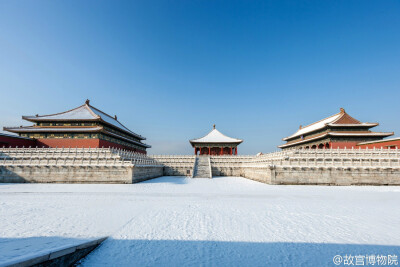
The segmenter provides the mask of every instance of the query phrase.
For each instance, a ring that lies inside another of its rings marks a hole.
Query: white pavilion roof
[[[197,139],[190,140],[191,143],[239,143],[243,142],[243,140],[229,137],[223,134],[216,129],[215,128],[205,136],[201,138]]]
[[[140,139],[145,140],[145,138],[140,135],[133,132],[120,123],[117,119],[109,115],[90,105],[88,100],[85,104],[76,108],[63,112],[49,115],[23,116],[23,119],[34,122],[41,121],[75,121],[96,120],[100,120],[106,123],[118,128],[135,136]]]

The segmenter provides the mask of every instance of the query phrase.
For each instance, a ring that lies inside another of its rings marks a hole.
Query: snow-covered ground
[[[188,179],[177,177],[163,177],[142,183],[130,185],[29,184],[0,184],[0,264],[10,260],[29,257],[59,247],[63,247],[96,237],[111,236],[82,262],[82,266],[164,266],[217,265],[221,266],[310,265],[332,265],[333,255],[400,254],[400,187],[336,187],[314,186],[272,186],[241,178],[225,177],[210,179]]]

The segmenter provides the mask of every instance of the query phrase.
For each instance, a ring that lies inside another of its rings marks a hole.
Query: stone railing
[[[386,168],[400,168],[400,150],[396,149],[316,149],[313,150],[291,150],[286,154],[282,153],[280,157],[265,155],[254,157],[252,161],[243,163],[242,167],[264,167],[268,165],[291,167],[339,167],[363,167]]]
[[[294,166],[303,167],[332,167],[337,168],[348,167],[355,168],[359,167],[366,168],[400,168],[400,159],[387,157],[387,158],[382,157],[380,158],[344,158],[346,157],[338,158],[304,158],[300,158],[292,157],[294,158],[289,158],[280,163],[281,166],[296,167]]]
[[[167,166],[176,167],[192,167],[195,162],[195,156],[183,155],[151,155],[149,157],[156,161],[158,164],[162,164]]]
[[[149,156],[139,153],[120,149],[106,148],[0,148],[0,166],[121,166],[135,166],[164,167],[164,175],[182,175],[189,176],[193,174],[196,157],[195,155],[155,155]],[[232,168],[236,169],[245,168],[268,168],[272,166],[276,167],[301,168],[372,168],[377,169],[382,168],[386,168],[400,169],[400,149],[311,149],[309,150],[294,150],[282,151],[259,155],[213,156],[209,157],[211,168]]]
[[[233,157],[219,156],[213,157],[215,156],[211,156],[210,158],[210,162],[213,167],[241,167],[243,164],[250,163],[254,160],[255,156],[237,156]]]
[[[159,166],[159,163],[143,154],[120,149],[106,148],[0,148],[0,166],[84,166],[128,166],[132,165],[139,166]]]
[[[327,157],[355,157],[370,158],[383,157],[400,158],[400,149],[373,149],[320,149],[298,150],[291,150],[293,154],[288,154],[288,156],[293,155],[299,155],[307,157],[320,157],[318,156]]]
[[[159,164],[164,165],[164,175],[169,176],[180,176],[193,177],[194,172],[193,171],[196,160],[196,156],[192,155],[152,155],[151,158],[155,160]]]
[[[400,150],[396,149],[317,149],[313,150],[293,150],[283,151],[253,156],[237,156],[233,157],[227,156],[210,156],[212,167],[226,167],[230,168],[247,167],[266,167],[271,165],[278,166],[286,166],[309,167],[319,166],[334,167],[371,167],[394,168],[399,168]]]

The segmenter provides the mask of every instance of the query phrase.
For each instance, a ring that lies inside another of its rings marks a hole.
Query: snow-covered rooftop
[[[303,127],[300,126],[299,130],[290,136],[282,139],[285,141],[297,137],[322,129],[327,126],[338,127],[373,127],[378,125],[378,123],[363,123],[355,119],[346,113],[342,107],[339,113],[335,114],[331,116]]]
[[[291,141],[285,144],[278,146],[279,148],[283,148],[288,147],[299,144],[304,143],[323,138],[327,136],[376,136],[385,137],[390,136],[394,134],[393,132],[328,132],[313,137],[300,140],[296,141]]]
[[[99,126],[87,127],[61,127],[63,128],[57,127],[42,127],[30,126],[26,126],[24,127],[15,127],[5,128],[7,131],[19,133],[28,132],[94,132],[99,131],[103,129],[104,128]]]
[[[314,123],[307,126],[301,128],[291,136],[285,138],[284,140],[290,139],[310,132],[324,128],[326,125],[327,124],[331,123],[340,117],[341,113],[339,113]]]
[[[391,142],[400,140],[400,137],[396,137],[394,138],[387,139],[381,140],[373,141],[358,143],[357,145],[373,144],[378,143]]]
[[[10,134],[2,133],[0,131],[0,136],[15,138],[21,139],[32,140],[33,140],[33,139],[26,137],[22,137],[14,134]]]
[[[214,124],[214,127],[212,131],[210,132],[205,136],[201,138],[197,139],[190,140],[191,143],[239,143],[243,142],[243,140],[229,137],[223,134],[216,129]]]
[[[393,132],[367,132],[369,133],[363,132],[358,132],[360,133],[354,132],[350,132],[352,133],[346,132],[330,132],[327,134],[334,136],[390,136],[394,134]]]
[[[90,105],[88,100],[85,104],[73,109],[63,112],[54,114],[46,115],[38,116],[40,115],[32,116],[23,116],[23,119],[30,121],[36,122],[41,121],[75,121],[100,120],[108,124],[128,133],[133,135],[138,138],[142,140],[147,139],[142,136],[133,132],[126,127],[118,121],[116,117],[113,117]]]
[[[78,107],[64,112],[53,114],[39,116],[41,115],[31,116],[23,116],[24,119],[28,120],[37,121],[58,120],[95,120],[100,118],[98,117],[97,117],[95,113],[91,112],[91,111],[88,105],[84,104],[84,105]]]

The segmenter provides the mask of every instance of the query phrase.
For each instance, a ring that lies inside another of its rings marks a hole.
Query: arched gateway
[[[202,138],[190,140],[190,142],[194,150],[195,155],[237,155],[238,151],[237,146],[244,141],[243,140],[229,137],[224,135],[216,129],[214,123],[213,130],[203,137]]]

